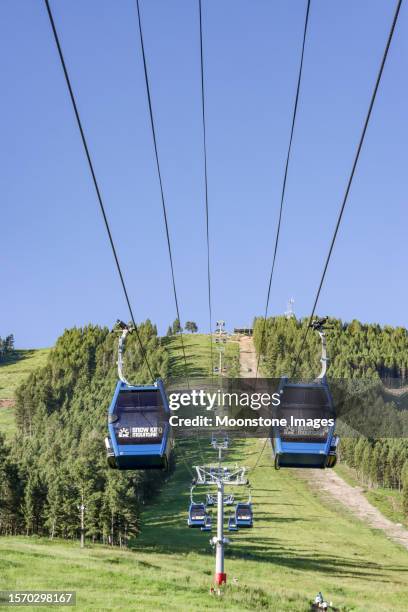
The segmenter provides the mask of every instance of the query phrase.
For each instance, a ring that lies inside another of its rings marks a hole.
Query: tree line
[[[11,356],[15,353],[15,343],[13,334],[10,334],[4,338],[0,337],[0,362],[4,362]]]
[[[8,443],[0,434],[0,534],[34,534],[66,538],[77,538],[80,530],[80,506],[85,505],[85,534],[92,540],[111,544],[124,545],[139,532],[140,508],[161,486],[166,474],[144,471],[127,473],[109,469],[106,463],[104,443],[106,432],[106,416],[116,383],[117,336],[104,328],[90,325],[84,328],[66,330],[51,352],[46,366],[34,371],[17,390],[15,411],[17,430],[15,437]],[[165,379],[169,373],[169,360],[154,325],[147,321],[139,326],[139,333],[153,372]],[[126,360],[126,374],[130,380],[139,383],[150,382],[150,377],[135,336],[130,334],[127,341]]]
[[[402,384],[408,383],[408,339],[407,330],[402,327],[381,326],[377,324],[364,324],[356,320],[347,323],[335,318],[328,320],[327,341],[330,360],[329,373],[332,378],[377,378],[391,384],[394,378]],[[308,320],[287,319],[283,317],[271,317],[264,322],[264,318],[256,318],[254,322],[254,341],[257,351],[261,353],[263,371],[270,376],[279,376],[283,373],[290,374],[294,365],[295,358],[301,347]],[[315,377],[320,370],[320,339],[311,329],[307,336],[296,373],[298,377]]]
[[[170,337],[178,334],[182,332],[183,328],[178,318],[176,318],[172,324],[167,328],[166,336]],[[194,333],[198,332],[198,328],[197,324],[193,321],[187,321],[184,326],[184,330],[189,332]]]
[[[388,398],[375,393],[370,396],[368,391],[361,402],[362,418],[366,430],[371,429],[371,436],[342,436],[339,451],[340,460],[355,470],[358,478],[369,487],[384,487],[403,491],[403,510],[408,517],[408,408],[406,400],[396,404],[392,395]],[[378,381],[387,386],[401,388],[408,386],[408,334],[406,328],[365,324],[355,320],[350,323],[345,323],[338,319],[329,319],[327,334],[328,355],[330,359],[327,374],[330,379],[353,379],[369,386],[368,381]],[[291,374],[309,321],[282,317],[272,317],[267,319],[257,318],[254,322],[254,341],[257,352],[261,354],[262,371],[265,376],[278,377]],[[296,373],[297,378],[315,378],[320,371],[320,339],[312,330],[308,334]],[[375,437],[376,424],[380,422],[382,434],[391,410],[395,416],[393,427],[387,435],[396,437]],[[407,397],[402,393],[401,398]]]
[[[403,491],[403,513],[408,517],[408,445],[406,439],[397,439],[387,438],[374,440],[363,437],[358,439],[350,438],[341,438],[340,457],[342,461],[355,470],[358,479],[369,488],[383,487]]]

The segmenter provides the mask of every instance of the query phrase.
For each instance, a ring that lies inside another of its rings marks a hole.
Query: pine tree
[[[363,478],[370,487],[372,483],[371,476],[371,467],[372,449],[370,443],[366,440],[363,454],[362,459],[362,470]]]
[[[173,323],[172,327],[172,331],[174,335],[175,335],[181,332],[182,330],[182,328],[180,322],[178,318],[176,318]]]
[[[186,331],[190,331],[191,333],[195,333],[198,331],[198,327],[196,323],[192,321],[187,321],[185,325],[185,329]]]
[[[381,481],[381,449],[379,444],[375,444],[371,457],[371,462],[369,476],[370,474],[370,479],[373,484],[378,485]]]
[[[362,479],[363,475],[363,457],[365,449],[366,441],[364,438],[360,438],[357,443],[355,447],[354,454],[354,464],[358,474]]]

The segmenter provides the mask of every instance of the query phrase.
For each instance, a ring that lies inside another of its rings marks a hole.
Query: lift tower
[[[227,582],[227,576],[224,566],[224,546],[230,542],[224,535],[224,489],[225,485],[232,486],[249,485],[246,475],[247,467],[228,468],[221,465],[222,450],[225,448],[224,441],[218,446],[219,456],[219,463],[215,466],[194,466],[197,474],[196,485],[214,485],[217,489],[217,535],[210,540],[216,551],[215,578],[215,584],[220,585]]]

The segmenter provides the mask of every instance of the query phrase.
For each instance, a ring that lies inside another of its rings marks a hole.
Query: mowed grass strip
[[[5,362],[0,363],[0,431],[8,437],[12,435],[15,431],[14,408],[13,410],[14,394],[16,389],[29,374],[36,369],[45,365],[49,353],[51,349],[31,349],[27,350],[17,350],[11,359]],[[6,402],[1,400],[11,400]]]
[[[12,435],[15,431],[15,425],[14,410],[12,406],[0,406],[0,433],[5,434],[6,438]]]
[[[219,346],[209,334],[197,334],[183,333],[182,338],[180,334],[173,336],[163,338],[163,342],[170,354],[170,362],[173,379],[183,379],[187,375],[190,379],[199,378],[207,378],[212,375],[211,358],[211,353],[213,360],[213,367],[219,365],[219,354],[217,348]],[[239,346],[237,342],[227,341],[227,343],[220,345],[225,349],[223,361],[227,368],[226,376],[235,377],[239,375]],[[186,360],[184,358],[182,343],[183,341]]]
[[[0,399],[13,399],[15,390],[28,375],[34,370],[45,365],[51,349],[46,348],[44,349],[37,349],[17,350],[15,354],[12,358],[5,362],[0,362]]]

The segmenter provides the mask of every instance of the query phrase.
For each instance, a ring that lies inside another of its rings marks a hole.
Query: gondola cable
[[[69,76],[61,46],[50,6],[48,0],[44,0],[58,52],[68,89],[81,137],[97,196],[100,208],[107,232],[122,286],[130,314],[133,325],[133,330],[136,334],[142,355],[152,380],[154,376],[148,360],[146,352],[140,336],[138,327],[135,320],[124,278],[110,228],[102,197],[97,180],[81,120]],[[185,458],[183,450],[179,449],[181,458],[192,478],[193,473]]]
[[[212,302],[211,285],[210,262],[210,246],[209,223],[208,185],[207,160],[206,116],[205,109],[205,95],[204,72],[203,40],[202,21],[202,5],[201,0],[199,0],[199,21],[200,43],[200,57],[201,79],[201,96],[202,118],[203,140],[204,173],[205,193],[205,206],[206,228],[207,263],[208,304],[209,314],[210,336],[210,344],[211,372],[213,378],[213,369],[214,365],[213,354],[212,329]]]
[[[104,205],[101,193],[94,169],[81,120],[72,87],[58,35],[50,5],[48,0],[44,0],[61,64],[77,123],[88,164],[91,174],[98,200],[100,209],[108,236],[123,291],[139,345],[142,356],[152,379],[154,379],[154,375],[147,357],[147,354],[140,336],[138,327],[136,323],[122,271]]]
[[[323,271],[315,298],[311,314],[309,318],[307,326],[303,336],[300,348],[297,354],[291,376],[293,378],[295,375],[301,354],[304,349],[307,337],[315,312],[320,295],[337,236],[340,225],[348,198],[354,176],[372,111],[388,54],[401,6],[403,0],[398,0],[396,6],[392,23],[388,37],[372,95],[357,148],[352,168],[338,216],[336,224],[324,266]]]
[[[303,31],[303,35],[300,60],[297,83],[295,98],[292,116],[291,128],[282,186],[278,222],[276,231],[274,249],[272,262],[268,285],[267,296],[262,326],[261,337],[258,354],[257,365],[255,376],[257,380],[259,370],[260,360],[263,348],[268,310],[269,306],[272,283],[275,267],[277,253],[279,242],[284,202],[285,198],[287,179],[292,147],[293,138],[299,100],[301,83],[303,70],[304,55],[308,26],[311,0],[307,0],[305,19]],[[265,438],[264,442],[252,469],[256,468],[262,456],[269,438]]]
[[[143,63],[144,75],[152,135],[154,147],[156,164],[160,188],[162,206],[167,242],[171,273],[173,290],[177,316],[179,321],[181,321],[179,307],[175,278],[171,244],[164,193],[157,143],[155,126],[149,80],[144,42],[139,0],[136,0],[140,41]],[[190,387],[188,372],[188,367],[182,331],[180,331],[180,337],[185,367],[185,376],[187,383],[189,389]],[[197,437],[198,450],[204,464],[204,457],[199,438]],[[212,349],[212,341],[211,343],[211,351]]]
[[[347,186],[338,217],[334,232],[318,289],[311,314],[302,340],[300,349],[296,357],[294,367],[291,374],[292,379],[295,375],[296,371],[302,351],[303,351],[308,333],[311,326],[326,273],[345,207],[362,147],[373,107],[387,57],[395,29],[402,2],[402,0],[398,0],[390,30],[372,95],[361,135]],[[268,438],[266,438],[257,460],[253,469],[257,466],[267,444]]]
[[[282,186],[279,212],[275,240],[273,256],[268,285],[267,296],[264,314],[260,345],[258,355],[256,374],[257,379],[261,355],[263,348],[267,315],[269,306],[272,282],[274,273],[280,234],[287,179],[290,160],[293,138],[298,106],[302,76],[305,47],[308,25],[311,0],[307,0],[307,4],[305,18],[299,68],[298,75],[296,92],[293,110],[291,128]]]
[[[159,182],[163,215],[168,251],[171,273],[173,291],[177,317],[180,324],[181,324],[179,305],[176,286],[172,251],[168,221],[161,171],[157,145],[156,132],[152,104],[145,51],[140,11],[139,0],[136,0],[140,40],[142,55],[144,75],[149,113],[152,136],[154,148],[156,164]],[[185,377],[189,387],[188,367],[182,331],[180,329],[180,338],[185,368]]]

